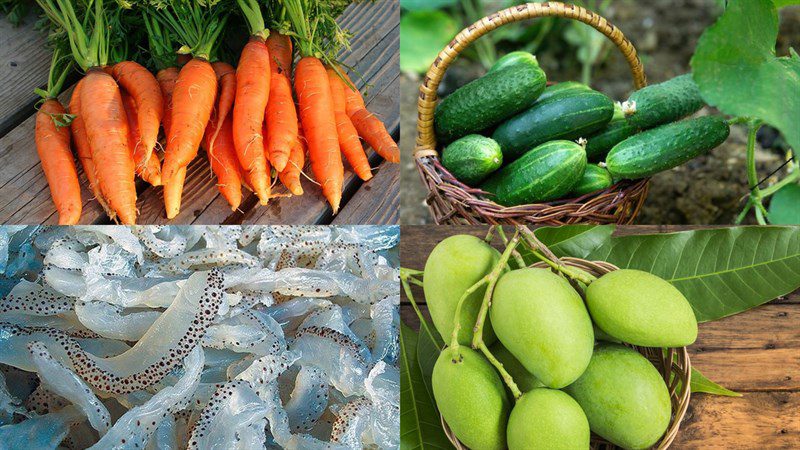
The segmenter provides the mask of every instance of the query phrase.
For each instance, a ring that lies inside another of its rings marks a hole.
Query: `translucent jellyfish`
[[[162,312],[149,310],[139,311],[126,311],[121,307],[100,301],[92,301],[88,302],[78,301],[75,305],[75,313],[82,324],[103,337],[129,341],[137,341],[142,338],[160,316]]]
[[[330,300],[308,297],[298,297],[266,309],[266,313],[272,317],[283,326],[295,319],[303,317],[312,310],[326,306],[331,304]]]
[[[22,405],[19,399],[13,396],[7,389],[5,376],[0,371],[0,425],[4,425],[12,422],[16,414],[24,416],[28,416],[29,415],[27,411]]]
[[[158,257],[165,258],[171,258],[176,257],[183,253],[186,249],[187,241],[186,237],[180,234],[173,234],[168,238],[164,237],[162,231],[162,227],[150,226],[134,226],[130,229],[134,235],[138,237],[142,245],[151,253]]]
[[[248,352],[258,355],[276,354],[286,350],[286,344],[284,335],[280,325],[270,316],[254,311],[245,311],[241,314],[224,320],[217,324],[210,326],[202,340],[203,345],[213,348],[220,349],[224,348],[239,352]]]
[[[144,260],[144,254],[142,246],[139,240],[133,233],[131,228],[126,226],[75,226],[75,237],[78,241],[87,245],[103,244],[112,242],[123,249],[127,252],[135,256],[137,261],[140,263]]]
[[[363,449],[362,439],[362,435],[369,432],[372,418],[372,403],[367,397],[359,397],[352,400],[339,409],[336,420],[333,425],[333,429],[331,435],[331,442],[341,443],[351,449],[358,450]]]
[[[29,315],[44,316],[55,315],[69,311],[73,308],[74,299],[62,295],[50,288],[37,283],[21,279],[0,302],[0,320],[2,320],[3,314],[8,312]]]
[[[68,435],[71,426],[83,420],[83,415],[77,407],[68,406],[60,410],[43,415],[32,417],[19,423],[0,426],[0,441],[7,449],[22,449],[55,450]]]
[[[387,449],[399,447],[400,407],[399,403],[400,379],[399,372],[397,368],[380,361],[372,369],[365,383],[367,395],[372,404],[371,424],[372,438],[379,447]]]
[[[329,385],[325,373],[315,366],[305,365],[300,370],[295,380],[294,388],[291,393],[290,398],[285,407],[291,429],[295,432],[305,432],[311,430],[327,407]]]
[[[162,421],[170,415],[186,407],[197,388],[204,361],[203,350],[199,347],[194,347],[183,362],[185,369],[184,375],[172,386],[164,388],[151,397],[146,403],[132,408],[116,421],[112,427],[91,449],[95,450],[144,448],[150,439],[158,430]]]
[[[193,250],[176,257],[162,262],[153,267],[153,270],[163,273],[182,273],[192,270],[205,270],[213,267],[228,266],[237,266],[254,267],[259,265],[259,260],[255,257],[244,252],[238,249],[212,249]]]
[[[247,381],[235,380],[222,385],[213,395],[197,421],[194,425],[189,440],[188,449],[223,449],[234,448],[238,440],[238,434],[255,425],[262,424],[268,412],[267,406],[253,390]]]
[[[79,408],[88,419],[93,428],[98,431],[102,437],[110,426],[110,415],[106,408],[82,379],[69,369],[53,358],[44,344],[40,342],[31,342],[28,347],[32,362],[35,366],[44,386],[50,391],[64,398]]]
[[[315,365],[327,374],[331,383],[346,396],[361,394],[364,389],[363,382],[368,373],[369,361],[365,360],[362,354],[363,346],[348,335],[327,327],[313,326],[299,328],[294,342],[290,349],[300,352],[302,356],[300,360],[301,364]]]
[[[146,450],[177,450],[180,448],[178,442],[177,427],[175,419],[172,414],[167,414],[163,419],[147,444]]]
[[[371,306],[371,316],[375,339],[375,344],[373,352],[373,361],[384,360],[393,363],[397,361],[399,350],[399,296],[390,296]]]

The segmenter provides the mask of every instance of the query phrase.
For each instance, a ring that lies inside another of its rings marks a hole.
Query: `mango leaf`
[[[437,10],[411,11],[403,15],[400,21],[400,30],[402,37],[400,44],[400,63],[402,71],[420,73],[427,71],[441,50],[446,46],[459,30],[456,20],[444,12]]]
[[[777,8],[781,8],[786,6],[795,5],[800,5],[800,0],[773,0]]]
[[[614,225],[574,225],[565,227],[543,227],[535,230],[535,234],[557,257],[570,256],[578,258],[584,258],[595,249],[608,241],[615,229]],[[523,257],[528,261],[528,257],[535,258],[523,251]],[[529,262],[533,262],[536,260],[532,258]]]
[[[410,11],[423,10],[440,9],[445,7],[454,5],[458,3],[458,0],[400,0],[401,9],[402,8]]]
[[[737,397],[741,397],[742,394],[732,391],[712,381],[703,375],[703,374],[693,367],[691,377],[691,393],[705,393],[722,396]]]
[[[796,184],[788,184],[774,193],[770,201],[768,218],[771,224],[784,224],[788,225],[795,224],[800,224],[800,185]]]
[[[790,57],[776,57],[775,45],[778,34],[778,14],[774,3],[770,0],[729,0],[727,9],[716,23],[707,29],[699,39],[695,53],[691,60],[693,76],[704,100],[729,115],[758,118],[780,130],[790,146],[796,149],[800,148],[800,96],[787,94],[800,92],[800,59],[795,53]]]
[[[421,318],[419,338],[416,349],[418,362],[422,375],[423,382],[432,398],[433,394],[431,379],[434,365],[439,356],[441,350],[445,345],[437,330],[427,321]]]
[[[401,409],[401,423],[400,428],[401,448],[405,450],[449,449],[451,446],[441,427],[438,414],[432,399],[421,380],[422,376],[416,358],[416,352],[418,337],[418,333],[404,323],[401,323],[400,343],[401,353],[400,357],[401,389],[400,393]]]
[[[755,226],[712,229],[648,235],[637,235],[613,237],[585,258],[591,260],[604,260],[623,268],[639,269],[658,275],[671,283],[683,293],[691,304],[698,320],[702,322],[714,320],[744,311],[796,290],[800,285],[800,227]]]

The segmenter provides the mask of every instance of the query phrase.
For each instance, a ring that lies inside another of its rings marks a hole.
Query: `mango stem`
[[[519,399],[522,395],[522,393],[510,374],[505,370],[503,364],[496,359],[482,340],[479,343],[479,349],[500,374],[502,379],[511,391],[515,401]]]
[[[549,266],[558,272],[571,279],[582,283],[588,285],[597,280],[597,278],[587,272],[577,268],[563,265],[554,255],[551,257],[545,256],[540,250],[544,246],[535,236],[533,232],[526,227],[518,227],[519,230],[523,236],[524,243],[535,257]]]
[[[473,293],[485,283],[489,282],[488,274],[482,278],[477,282],[468,288],[460,298],[457,304],[455,312],[450,347],[457,349],[459,345],[458,342],[458,335],[461,329],[461,322],[460,320],[462,307],[467,297]]]

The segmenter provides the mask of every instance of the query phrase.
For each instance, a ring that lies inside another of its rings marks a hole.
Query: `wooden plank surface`
[[[800,449],[800,289],[789,295],[748,311],[716,321],[700,324],[698,340],[689,349],[691,360],[694,366],[709,378],[731,389],[743,393],[743,397],[731,398],[699,394],[694,394],[677,439],[670,449]],[[400,250],[403,267],[422,269],[428,255],[437,242],[451,234],[464,233],[485,237],[486,227],[427,227],[403,226]],[[413,327],[418,327],[418,318],[403,292],[401,310],[401,320]],[[687,227],[620,227],[619,232],[625,234],[651,233],[657,231],[678,231]],[[412,292],[423,314],[430,318],[421,288],[412,285]]]
[[[351,66],[364,77],[351,77],[361,90],[368,86],[366,100],[369,109],[384,121],[390,133],[397,139],[399,132],[399,3],[394,0],[381,0],[375,3],[367,2],[351,5],[338,21],[353,33],[351,50],[343,52],[345,65]],[[281,197],[273,199],[266,207],[260,206],[252,193],[245,191],[240,209],[232,212],[218,189],[203,151],[190,165],[183,197],[181,213],[171,224],[265,223],[282,224],[305,223],[329,223],[335,218],[317,186],[309,180],[303,179],[305,195],[289,198],[288,191],[278,183],[273,192]],[[34,121],[31,110],[18,105],[29,116],[4,136],[0,135],[0,223],[54,223],[57,218],[40,165],[33,140]],[[397,223],[399,219],[399,177],[392,183],[392,177],[380,176],[364,184],[354,176],[345,162],[345,180],[340,223],[364,223],[351,221],[361,218],[376,223]],[[163,190],[140,183],[137,205],[140,212],[138,223],[168,223],[163,208]],[[84,187],[83,194],[84,208],[80,223],[110,223],[109,219]],[[23,42],[38,35],[31,28],[13,29],[13,42]],[[26,97],[33,89],[30,84],[18,83],[7,87],[16,94],[6,93],[2,95]],[[372,166],[381,174],[384,161],[369,148],[368,155]],[[46,75],[49,55],[37,55],[38,60],[45,61],[43,67],[30,69]],[[347,206],[351,198],[357,198],[355,205]],[[0,69],[0,82],[7,83]],[[4,116],[0,108],[0,125]],[[395,208],[385,212],[379,208]],[[311,174],[308,164],[304,171]],[[36,50],[44,50],[40,44]]]

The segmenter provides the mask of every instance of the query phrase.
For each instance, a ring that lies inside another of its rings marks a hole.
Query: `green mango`
[[[490,315],[496,335],[503,344],[519,361],[524,367],[547,387],[561,388],[573,382],[582,374],[590,360],[594,343],[594,337],[591,320],[581,297],[563,277],[557,275],[546,269],[526,268],[509,272],[501,276],[496,285],[490,310]]]
[[[590,427],[586,416],[578,403],[567,394],[561,391],[545,388],[536,388],[524,394],[516,403],[511,412],[508,423],[507,438],[509,450],[566,450],[589,449],[590,443]]]
[[[437,244],[427,259],[424,271],[423,287],[426,300],[433,323],[445,342],[449,342],[453,331],[455,311],[459,300],[466,290],[472,286],[492,270],[500,256],[498,251],[479,238],[469,235],[453,235]],[[461,329],[458,336],[458,342],[467,346],[472,340],[473,330],[485,291],[484,285],[466,298],[461,313]],[[488,319],[484,325],[483,340],[489,346],[496,338]]]
[[[502,363],[505,369],[511,376],[521,391],[524,392],[530,391],[531,389],[544,386],[544,384],[533,375],[525,369],[509,350],[504,347],[501,342],[497,341],[490,347],[490,351],[499,362]]]
[[[670,421],[671,413],[670,396],[666,385],[658,370],[643,356],[636,351],[618,344],[602,344],[597,346],[587,369],[579,379],[565,389],[581,406],[587,417],[592,431],[613,443],[627,449],[646,449],[655,444],[665,432]]]
[[[511,408],[510,402],[500,377],[493,366],[479,353],[466,346],[459,346],[457,350],[447,348],[441,352],[434,366],[432,377],[432,386],[435,400],[441,414],[455,435],[464,445],[473,450],[485,450],[504,449],[506,445],[506,432],[508,416]]]
[[[698,328],[696,318],[690,304],[680,291],[668,282],[648,272],[629,269],[621,269],[606,274],[590,284],[586,291],[587,305],[592,318],[599,328],[609,335],[629,344],[651,347],[682,347],[692,344],[697,338]]]

